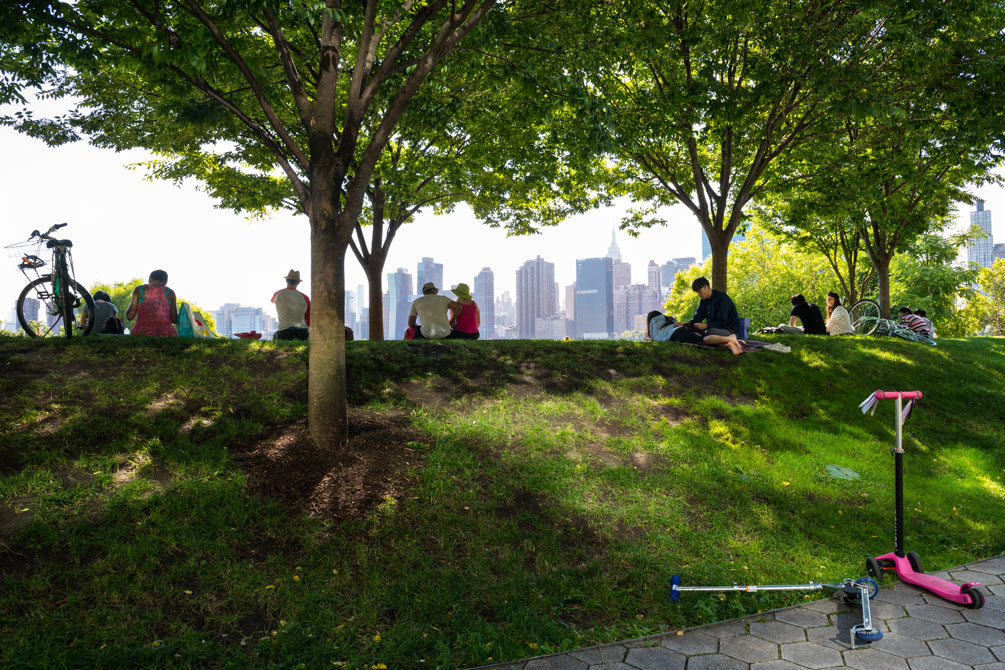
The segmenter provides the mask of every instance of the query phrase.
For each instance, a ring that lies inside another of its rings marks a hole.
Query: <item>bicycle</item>
[[[869,299],[861,299],[855,303],[848,309],[852,326],[856,334],[865,335],[871,335],[877,330],[881,316],[881,311],[878,303]]]
[[[70,339],[75,331],[81,335],[88,335],[94,327],[94,318],[88,319],[87,326],[79,326],[79,316],[85,309],[90,314],[95,314],[95,304],[89,292],[75,280],[71,253],[72,241],[52,237],[52,233],[68,224],[55,224],[46,232],[33,231],[27,241],[5,246],[19,262],[17,267],[29,281],[19,296],[16,306],[17,319],[25,333],[32,337],[54,337],[62,335]],[[47,265],[38,255],[43,244],[52,251],[51,274],[42,274],[38,271]],[[45,307],[46,321],[35,328],[30,322],[39,320],[39,309]]]

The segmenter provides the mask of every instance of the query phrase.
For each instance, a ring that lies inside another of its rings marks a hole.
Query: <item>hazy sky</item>
[[[85,286],[144,278],[154,269],[165,269],[178,296],[213,311],[226,301],[267,308],[273,292],[284,285],[282,277],[292,268],[300,270],[306,287],[310,287],[309,228],[306,217],[280,213],[264,221],[249,221],[239,215],[214,208],[214,202],[191,182],[179,187],[168,183],[146,181],[144,170],[124,167],[147,159],[147,153],[136,151],[117,153],[80,143],[54,148],[0,127],[0,145],[4,159],[0,165],[0,247],[26,239],[30,232],[62,221],[71,224],[59,233],[73,240],[76,276]],[[385,267],[385,274],[404,266],[415,276],[417,260],[428,255],[444,265],[444,284],[469,283],[484,266],[494,269],[497,296],[507,289],[514,294],[516,268],[538,254],[556,265],[556,279],[562,287],[574,281],[576,259],[604,255],[622,211],[614,208],[574,218],[537,236],[507,237],[503,231],[482,225],[460,207],[453,215],[439,217],[426,213],[399,231]],[[624,259],[633,265],[633,283],[645,282],[647,261],[665,262],[672,257],[699,256],[700,228],[689,212],[680,205],[668,211],[669,226],[644,231],[635,239],[619,231],[616,236]],[[0,274],[0,318],[6,319],[26,281],[5,253]],[[991,210],[996,242],[1005,239],[1005,191],[996,187],[980,193]],[[346,264],[347,288],[365,284],[365,276],[350,251]],[[969,221],[970,205],[961,205],[959,221]]]

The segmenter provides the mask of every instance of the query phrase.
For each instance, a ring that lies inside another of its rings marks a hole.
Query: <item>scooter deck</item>
[[[967,583],[962,586],[946,580],[924,573],[915,572],[906,556],[901,557],[894,553],[890,553],[875,557],[879,561],[888,560],[894,563],[898,578],[903,582],[922,588],[952,602],[964,605],[971,605],[973,601],[970,595],[961,592],[964,586],[978,586],[980,583]]]

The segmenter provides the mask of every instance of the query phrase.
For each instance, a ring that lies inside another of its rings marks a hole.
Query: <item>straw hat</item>
[[[465,283],[459,283],[451,290],[458,298],[466,300],[471,300],[472,298],[470,291],[470,287]]]
[[[300,272],[295,270],[291,269],[285,278],[289,281],[294,281],[301,282],[300,276]]]

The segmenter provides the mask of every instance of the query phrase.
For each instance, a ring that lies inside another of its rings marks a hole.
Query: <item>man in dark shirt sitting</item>
[[[728,337],[738,332],[740,327],[740,322],[736,306],[726,293],[712,289],[708,280],[704,277],[700,277],[692,282],[692,289],[698,294],[700,301],[697,309],[691,321],[683,325],[692,325],[697,329],[706,331],[706,335],[712,335]]]
[[[826,325],[819,308],[816,304],[807,301],[801,293],[791,296],[790,301],[793,306],[790,316],[788,327],[782,326],[782,329],[788,332],[818,335],[827,335]],[[796,326],[797,319],[803,324],[801,329]]]

